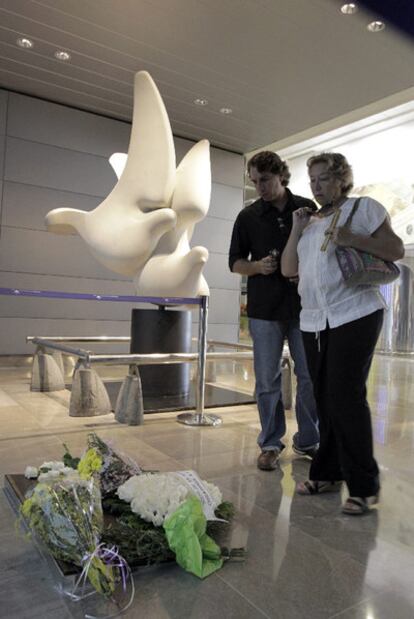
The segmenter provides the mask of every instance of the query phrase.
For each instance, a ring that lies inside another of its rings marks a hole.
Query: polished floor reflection
[[[288,435],[279,468],[271,473],[256,469],[258,420],[255,406],[245,405],[213,410],[224,419],[220,428],[195,428],[178,425],[175,413],[151,414],[141,427],[125,427],[114,422],[113,415],[82,419],[68,417],[69,391],[50,394],[30,393],[28,368],[0,367],[0,461],[2,474],[23,472],[26,464],[39,465],[43,460],[61,459],[63,441],[75,452],[83,450],[86,434],[93,429],[105,439],[112,439],[121,450],[133,457],[144,467],[162,470],[195,469],[200,475],[220,486],[226,499],[233,501],[238,511],[228,541],[231,546],[248,548],[246,563],[230,563],[202,582],[172,565],[138,571],[135,576],[136,594],[133,606],[124,616],[128,618],[165,619],[212,618],[260,619],[264,617],[280,619],[412,619],[414,615],[414,384],[413,380],[414,360],[376,356],[369,383],[369,394],[373,415],[376,455],[381,468],[382,494],[379,509],[359,518],[342,515],[340,511],[341,496],[302,497],[294,494],[295,481],[306,479],[309,462],[294,455],[291,449],[291,438],[295,430],[294,415],[288,412]],[[10,619],[38,619],[82,617],[80,609],[66,603],[56,589],[53,574],[29,541],[16,536],[13,513],[5,498],[0,496],[0,617]],[[217,367],[216,384],[225,387],[238,387],[251,394],[252,384],[251,366],[239,368],[230,365]]]

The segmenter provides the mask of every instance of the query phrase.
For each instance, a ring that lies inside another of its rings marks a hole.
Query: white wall
[[[43,218],[49,210],[62,206],[92,210],[110,191],[117,180],[107,160],[114,151],[126,152],[130,133],[129,124],[0,89],[0,287],[5,287],[113,294],[134,294],[132,283],[125,277],[116,275],[102,266],[92,257],[79,237],[54,235],[46,231]],[[237,342],[239,313],[239,278],[228,272],[227,254],[233,222],[242,205],[243,157],[238,155],[212,148],[213,191],[209,214],[196,228],[191,244],[207,246],[211,254],[205,272],[211,291],[208,338]],[[129,335],[129,320],[132,304],[125,303],[40,299],[0,296],[0,354],[28,354],[34,347],[25,343],[25,335]],[[191,142],[176,138],[177,163],[191,146]],[[127,346],[107,346],[105,352],[127,350]],[[197,312],[193,311],[193,329],[196,333]]]

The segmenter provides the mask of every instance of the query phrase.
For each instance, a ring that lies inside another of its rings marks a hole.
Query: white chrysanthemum
[[[117,489],[117,493],[120,499],[131,503],[131,510],[145,520],[152,523],[156,526],[161,526],[168,517],[177,510],[180,505],[193,493],[191,487],[173,473],[164,474],[142,474],[138,476],[133,476]],[[211,483],[203,482],[206,489],[211,496],[216,508],[222,501],[221,491]]]
[[[50,462],[45,462],[39,467],[40,469],[57,470],[57,471],[62,470],[66,468],[64,462],[60,461],[48,461]]]
[[[48,471],[39,474],[38,479],[39,482],[45,482],[62,478],[76,481],[80,479],[77,471],[70,467],[63,466],[58,468],[53,469],[49,469]]]
[[[49,481],[50,480],[59,478],[60,474],[61,473],[57,470],[50,470],[44,473],[40,473],[38,477],[38,481],[41,482]]]
[[[222,494],[219,488],[215,485],[209,482],[205,481],[203,481],[204,486],[205,485],[215,504],[215,508],[222,503],[223,499]]]
[[[34,479],[38,477],[38,471],[37,467],[29,466],[27,466],[25,470],[24,476],[28,479]]]
[[[63,485],[69,487],[73,484],[79,485],[83,485],[87,486],[90,481],[89,479],[83,480],[80,476],[77,470],[69,469],[62,472],[60,476],[60,480]]]
[[[120,499],[130,503],[139,491],[139,483],[138,481],[141,476],[132,476],[117,489],[117,494]]]

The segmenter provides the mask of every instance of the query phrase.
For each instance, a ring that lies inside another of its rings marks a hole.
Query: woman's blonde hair
[[[321,163],[326,163],[329,173],[341,182],[341,191],[342,195],[347,195],[353,187],[353,175],[352,168],[345,157],[339,153],[331,153],[328,152],[310,157],[307,161],[308,172],[313,165]]]

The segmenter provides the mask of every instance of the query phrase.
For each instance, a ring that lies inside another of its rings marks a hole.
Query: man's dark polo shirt
[[[229,266],[231,271],[236,260],[249,258],[253,261],[260,260],[269,254],[272,249],[277,249],[281,254],[287,242],[292,226],[292,212],[298,208],[309,207],[316,211],[316,205],[310,200],[293,194],[287,188],[288,200],[285,209],[281,212],[269,203],[260,199],[242,210],[239,214],[234,225],[229,254]],[[300,310],[300,298],[297,292],[297,286],[282,276],[280,268],[280,255],[277,271],[270,275],[256,275],[248,277],[247,290],[247,313],[249,317],[267,320],[281,320],[298,319]]]

